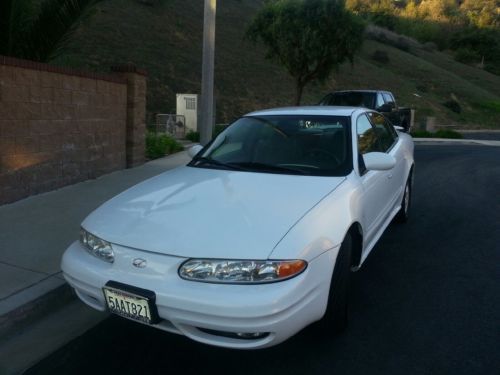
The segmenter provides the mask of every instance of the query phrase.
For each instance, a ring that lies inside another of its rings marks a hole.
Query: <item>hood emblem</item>
[[[145,268],[147,264],[147,261],[145,259],[139,258],[137,258],[133,260],[132,264],[134,267],[141,268]]]

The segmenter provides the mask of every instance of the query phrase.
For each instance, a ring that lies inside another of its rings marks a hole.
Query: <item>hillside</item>
[[[93,16],[80,27],[61,55],[51,62],[56,64],[101,71],[116,63],[133,62],[148,71],[148,102],[149,122],[153,113],[175,113],[175,93],[200,91],[203,0],[157,0],[152,6],[131,0],[107,0],[98,6]],[[423,48],[417,43],[407,51],[379,41],[367,39],[353,66],[346,64],[326,83],[306,87],[303,104],[314,104],[327,92],[335,89],[358,88],[381,88],[393,91],[401,104],[417,108],[417,123],[427,116],[435,116],[440,124],[457,124],[464,127],[500,127],[500,77],[476,68],[456,62],[447,54]],[[218,1],[216,47],[216,82],[217,122],[227,122],[244,113],[260,108],[287,105],[293,102],[293,82],[280,67],[264,59],[263,49],[243,40],[245,26],[259,7],[260,1],[249,0]],[[461,113],[456,114],[442,104],[453,99],[460,103]],[[375,61],[372,56],[376,50],[385,51],[390,61],[384,63]]]

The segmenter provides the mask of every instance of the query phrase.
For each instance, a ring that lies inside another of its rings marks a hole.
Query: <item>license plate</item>
[[[108,284],[103,289],[107,306],[111,312],[121,316],[149,324],[152,324],[155,319],[154,301],[147,297],[136,293],[111,286]]]

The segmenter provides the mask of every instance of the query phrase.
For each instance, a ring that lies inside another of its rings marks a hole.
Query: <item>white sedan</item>
[[[251,113],[237,120],[205,147],[197,146],[190,150],[192,161],[188,164],[145,181],[118,195],[90,214],[82,224],[80,240],[73,243],[66,251],[62,260],[63,275],[83,302],[98,310],[107,311],[167,331],[182,334],[203,343],[231,348],[248,349],[268,347],[284,341],[308,325],[319,320],[328,334],[343,330],[347,322],[347,297],[351,272],[359,268],[392,220],[406,221],[410,204],[414,163],[412,138],[397,130],[379,113],[367,109],[322,106],[275,109]]]

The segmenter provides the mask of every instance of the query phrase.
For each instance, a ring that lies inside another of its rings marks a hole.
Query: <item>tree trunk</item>
[[[300,106],[303,90],[303,89],[305,85],[300,79],[297,79],[296,84],[296,93],[295,104],[296,106]]]

